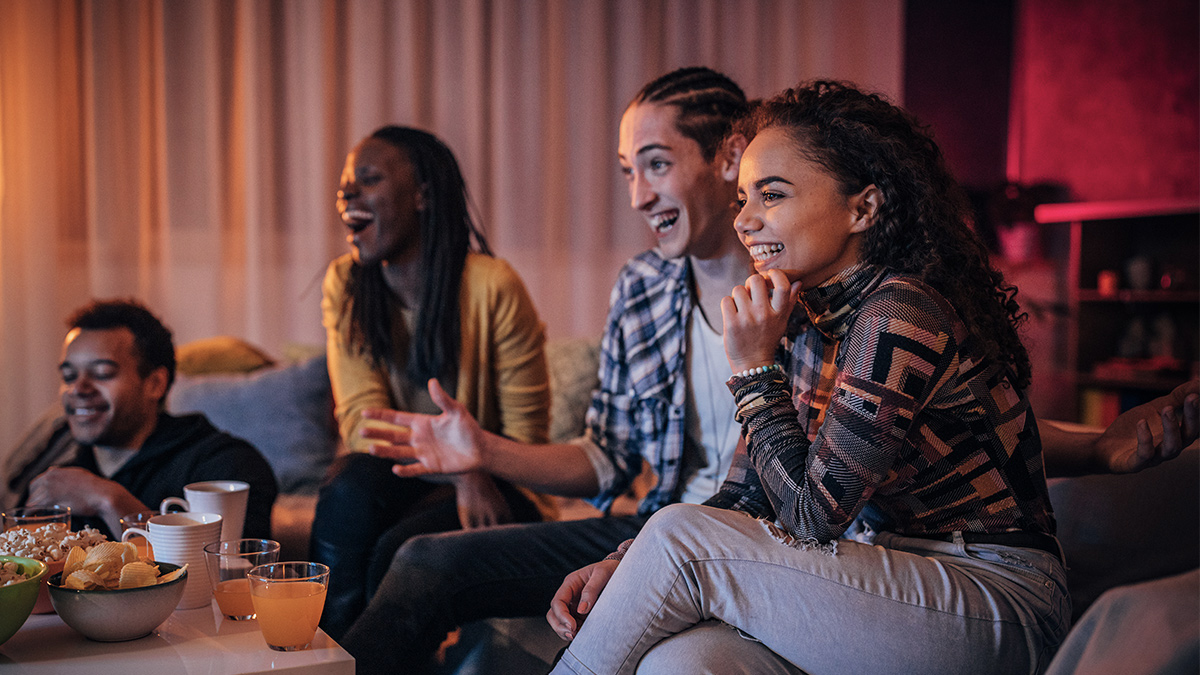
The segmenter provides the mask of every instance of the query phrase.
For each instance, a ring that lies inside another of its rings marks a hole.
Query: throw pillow
[[[177,373],[191,375],[210,373],[243,373],[274,365],[272,358],[249,343],[237,338],[228,336],[218,336],[189,342],[180,346],[176,349]]]
[[[175,413],[202,412],[217,427],[254,445],[264,456],[273,468],[281,493],[312,491],[319,485],[338,448],[338,437],[332,413],[332,397],[324,355],[289,365],[261,370],[246,374],[215,374],[179,377],[168,397],[168,410]]]

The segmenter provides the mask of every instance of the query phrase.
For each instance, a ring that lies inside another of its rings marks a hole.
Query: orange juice
[[[252,618],[256,614],[250,594],[249,580],[245,578],[222,581],[214,588],[214,595],[221,613],[227,617],[236,618]]]
[[[310,581],[274,581],[252,586],[252,602],[261,629],[268,645],[277,649],[300,649],[309,645],[314,637],[321,616],[327,588],[322,583]]]

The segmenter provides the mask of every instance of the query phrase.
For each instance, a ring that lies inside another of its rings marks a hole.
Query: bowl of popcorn
[[[17,632],[29,617],[37,599],[40,585],[47,572],[47,566],[43,562],[29,558],[10,556],[0,556],[0,644],[4,643]]]
[[[148,635],[171,615],[182,596],[187,578],[187,568],[139,558],[136,547],[131,543],[106,541],[86,549],[77,546],[69,551],[62,572],[50,577],[48,587],[54,609],[66,624],[89,639],[104,642],[116,642],[136,639]]]
[[[46,587],[49,577],[63,570],[66,555],[73,546],[89,547],[107,539],[102,533],[91,527],[85,527],[77,532],[71,532],[66,524],[56,522],[34,527],[18,527],[0,533],[0,556],[15,556],[40,560],[48,566],[48,572],[42,576],[41,588],[33,609],[34,615],[54,612]]]

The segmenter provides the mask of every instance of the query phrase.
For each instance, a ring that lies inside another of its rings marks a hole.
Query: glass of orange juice
[[[309,648],[315,635],[322,612],[328,586],[329,568],[323,564],[308,562],[278,562],[256,566],[247,573],[253,606],[266,643],[271,649],[279,651],[295,651]]]
[[[224,616],[233,620],[255,619],[255,611],[252,603],[247,573],[257,566],[278,561],[280,546],[277,541],[262,539],[236,539],[210,543],[204,547],[206,565],[219,610]]]

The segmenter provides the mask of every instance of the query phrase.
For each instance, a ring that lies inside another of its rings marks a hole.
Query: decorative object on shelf
[[[1065,187],[1057,184],[1049,183],[1023,184],[1010,182],[999,185],[988,198],[987,219],[994,232],[996,248],[1000,255],[1011,262],[1022,263],[1040,259],[1043,255],[1042,231],[1034,217],[1034,210],[1039,204],[1066,199],[1067,195]]]
[[[1118,273],[1114,270],[1106,269],[1100,271],[1097,276],[1097,290],[1098,294],[1104,297],[1115,297],[1118,293],[1120,280]]]
[[[1149,257],[1138,255],[1127,259],[1125,265],[1126,279],[1130,287],[1134,290],[1145,291],[1151,288],[1153,277],[1153,265]]]

